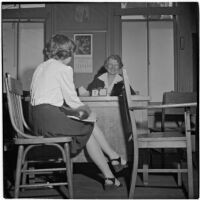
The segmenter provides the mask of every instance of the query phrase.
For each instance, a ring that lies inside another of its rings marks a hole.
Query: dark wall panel
[[[106,4],[97,3],[95,4],[71,4],[66,3],[64,4],[56,4],[54,7],[54,27],[55,31],[68,30],[78,30],[82,31],[89,30],[106,30],[107,28],[107,8]]]
[[[93,34],[93,73],[74,73],[74,79],[76,87],[84,86],[86,88],[87,86],[92,80],[94,76],[103,64],[106,57],[107,49],[109,44],[106,43],[107,39],[107,14],[108,16],[107,8],[107,4],[98,3],[92,4],[87,3],[77,4],[70,3],[70,4],[67,3],[63,4],[57,4],[53,5],[53,27],[54,33],[62,33],[72,38],[74,34],[80,33]],[[73,60],[71,64],[73,67]]]

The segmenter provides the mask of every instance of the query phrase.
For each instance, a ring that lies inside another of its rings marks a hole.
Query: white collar
[[[102,80],[105,84],[105,86],[103,87],[107,88],[108,91],[107,91],[109,95],[110,93],[111,92],[114,85],[115,84],[123,80],[121,76],[118,74],[116,75],[111,85],[108,87],[108,73],[107,72],[103,74],[98,77],[98,79]]]
[[[108,72],[104,73],[97,78],[105,82],[106,80],[107,82],[108,77],[108,73],[106,73]],[[118,73],[115,77],[114,81],[117,82],[122,81],[123,80],[121,76],[120,76]]]

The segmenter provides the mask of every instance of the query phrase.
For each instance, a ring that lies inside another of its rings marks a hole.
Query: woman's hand
[[[79,118],[82,120],[88,118],[89,114],[90,116],[91,110],[88,105],[83,105],[85,106],[81,106],[76,109],[79,113]]]

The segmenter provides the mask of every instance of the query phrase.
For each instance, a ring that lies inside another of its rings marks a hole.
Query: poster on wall
[[[77,73],[92,73],[93,71],[93,57],[92,36],[94,35],[90,34],[74,34],[74,40],[77,46],[77,48],[74,57],[74,72]]]

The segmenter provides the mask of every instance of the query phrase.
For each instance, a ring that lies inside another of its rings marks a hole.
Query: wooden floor
[[[100,173],[94,164],[74,164],[74,174],[73,178],[74,190],[74,198],[79,199],[127,199],[128,195],[130,176],[130,170],[126,169],[123,173],[119,174],[119,179],[124,186],[110,191],[104,191],[103,186],[102,188],[103,179]],[[177,187],[176,180],[176,176],[172,174],[167,174],[163,175],[159,174],[154,174],[149,176],[149,186],[143,186],[142,180],[140,176],[138,176],[136,189],[134,199],[187,199],[187,194],[184,186],[179,188]],[[68,198],[67,190],[64,186],[59,188],[37,189],[26,190],[20,193],[20,198],[29,198],[52,199],[59,199]],[[194,185],[195,199],[199,197],[199,191],[198,184],[199,180],[198,173],[196,168],[194,168]],[[13,186],[9,191],[5,191],[4,198],[13,198]],[[187,177],[183,176],[183,180],[184,184],[187,183]]]

